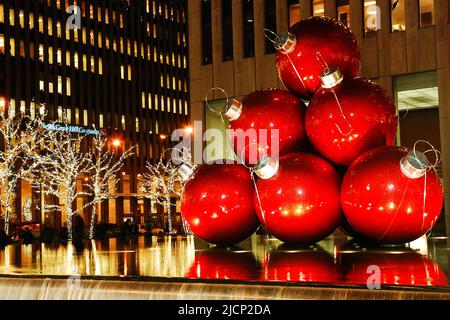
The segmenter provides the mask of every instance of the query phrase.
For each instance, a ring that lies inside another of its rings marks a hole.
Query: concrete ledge
[[[16,278],[0,277],[0,300],[135,300],[282,300],[379,300],[450,300],[450,292],[442,292],[422,290],[409,290],[395,289],[371,290],[356,288],[307,286],[248,284],[202,283],[190,282],[139,281],[127,280],[104,280],[71,278],[67,279],[55,278]]]

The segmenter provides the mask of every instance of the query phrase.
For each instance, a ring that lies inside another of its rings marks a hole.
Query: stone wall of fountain
[[[226,284],[182,282],[133,281],[87,279],[71,278],[67,279],[45,278],[24,278],[6,277],[0,279],[0,300],[131,300],[214,300],[218,299],[224,300],[236,299],[241,300],[271,300],[292,299],[313,300],[318,299],[337,300],[382,299],[399,300],[420,299],[433,300],[450,299],[450,293],[417,290],[403,291],[399,289],[387,290],[366,290],[354,288],[338,288],[293,286],[249,284]]]

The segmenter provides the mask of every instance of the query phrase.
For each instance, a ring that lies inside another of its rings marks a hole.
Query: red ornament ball
[[[305,248],[299,249],[282,246],[275,251],[268,254],[263,262],[263,271],[261,277],[261,281],[290,282],[319,283],[324,283],[335,284],[341,281],[339,272],[335,267],[332,257],[325,251],[319,248]]]
[[[339,67],[345,76],[350,77],[358,76],[360,71],[360,52],[356,38],[352,31],[343,24],[336,20],[326,17],[312,17],[298,23],[291,27],[288,34],[279,34],[277,40],[276,47],[279,48],[276,57],[276,64],[280,78],[286,87],[292,92],[306,99],[311,98],[314,93],[320,88],[321,81],[319,77],[325,67],[330,66]]]
[[[254,202],[260,220],[268,232],[283,242],[297,244],[311,244],[324,239],[336,229],[341,219],[341,211],[339,199],[339,188],[340,180],[338,174],[332,165],[325,160],[315,155],[304,153],[296,153],[280,157],[279,170],[272,178],[265,180],[260,178],[257,183],[258,193],[255,193]],[[258,194],[261,201],[261,208],[258,199]]]
[[[276,89],[265,89],[251,94],[244,99],[241,104],[242,109],[240,114],[227,115],[232,119],[229,126],[234,132],[232,139],[235,152],[240,160],[244,154],[246,163],[255,166],[263,153],[276,158],[280,155],[304,150],[308,144],[304,124],[304,118],[306,107],[302,100],[287,91]]]
[[[252,252],[246,251],[239,248],[235,248],[232,250],[226,250],[223,248],[215,248],[204,251],[196,251],[195,261],[189,269],[186,275],[187,278],[196,279],[238,280],[247,281],[256,280],[259,275],[259,271],[258,264]]]
[[[333,88],[327,89],[323,88],[314,96],[309,105],[306,114],[306,131],[312,145],[321,155],[338,165],[348,166],[361,154],[371,149],[392,144],[395,138],[397,127],[397,121],[396,108],[388,94],[382,87],[371,81],[361,78],[350,78],[344,80]]]
[[[259,225],[252,200],[254,189],[249,170],[238,164],[212,164],[199,166],[186,182],[181,201],[181,213],[188,223],[193,233],[200,238],[210,243],[219,245],[234,244],[244,240],[253,234]]]
[[[354,162],[349,169],[343,181],[341,189],[341,201],[343,210],[348,222],[356,232],[372,242],[384,244],[402,244],[416,240],[429,231],[434,225],[440,215],[443,204],[443,192],[440,178],[434,170],[420,168],[413,151],[402,147],[391,146],[378,148],[365,153]],[[423,154],[417,153],[423,159]],[[421,160],[422,164],[426,160]]]
[[[431,260],[427,257],[410,250],[403,250],[398,253],[398,248],[395,253],[365,252],[351,254],[343,260],[349,260],[345,277],[345,284],[352,284],[365,285],[369,284],[375,285],[379,280],[379,284],[384,285],[395,286],[399,285],[406,286],[448,286],[448,281],[447,277],[439,264]],[[377,270],[373,266],[379,267],[380,275],[376,274]]]

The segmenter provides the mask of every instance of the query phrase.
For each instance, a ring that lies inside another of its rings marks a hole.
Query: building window
[[[211,4],[211,0],[202,0],[201,4],[202,26],[202,63],[205,65],[212,63],[212,21]]]
[[[404,31],[405,29],[405,6],[404,4],[405,0],[391,0],[391,30],[392,32],[399,31]]]
[[[376,1],[374,0],[364,0],[363,7],[364,5],[364,26],[365,34],[367,35],[376,32],[381,26],[381,16],[379,7],[376,5]]]
[[[222,0],[222,35],[223,57],[223,61],[228,61],[233,60],[233,34],[232,11],[232,0]]]
[[[325,13],[324,8],[324,1],[322,0],[313,0],[312,11],[313,9],[313,16],[324,16]]]
[[[253,0],[244,0],[243,3],[243,44],[244,58],[254,57],[255,46],[254,45],[254,9]]]
[[[349,0],[338,0],[337,3],[337,16],[338,20],[348,27],[350,28],[350,11]]]
[[[265,0],[264,2],[265,18],[265,28],[274,32],[278,31],[277,30],[276,9],[276,0]],[[265,50],[266,54],[276,53],[275,52],[276,50],[274,45],[273,44],[270,40],[266,38],[265,41]]]
[[[441,145],[439,119],[439,91],[436,71],[430,72],[411,74],[394,77],[394,95],[399,112],[399,124],[400,128],[397,142],[403,146],[412,148],[417,140],[425,140],[429,142],[439,150]]]
[[[4,52],[5,43],[4,42],[4,35],[2,34],[0,34],[0,54],[3,54]]]
[[[288,0],[288,7],[289,25],[290,27],[300,21],[300,7],[299,0]]]
[[[419,0],[419,6],[420,22],[420,26],[422,27],[427,26],[434,25],[434,0]]]

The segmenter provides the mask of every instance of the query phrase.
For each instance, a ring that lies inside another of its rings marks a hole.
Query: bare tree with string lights
[[[45,212],[52,212],[56,211],[65,212],[67,224],[68,237],[71,241],[73,234],[72,219],[75,214],[80,213],[87,205],[74,209],[76,200],[80,197],[89,195],[88,193],[78,189],[77,186],[78,179],[85,175],[89,174],[92,167],[91,159],[89,154],[80,150],[82,144],[87,137],[86,133],[77,132],[71,128],[65,120],[62,124],[55,122],[48,124],[43,121],[43,119],[39,119],[39,128],[40,134],[39,141],[38,152],[29,152],[32,181],[36,185],[40,185],[44,194],[50,196],[56,196],[59,200],[59,204],[45,205],[41,210]],[[63,115],[63,119],[67,119],[67,115]]]
[[[153,202],[163,206],[168,215],[168,219],[167,221],[169,234],[173,234],[173,223],[171,209],[172,205],[171,202],[171,198],[180,198],[183,190],[183,181],[179,174],[179,168],[170,160],[165,160],[165,154],[174,149],[168,149],[160,158],[156,165],[147,162],[146,166],[147,172],[142,175],[140,190],[144,197],[148,198]],[[184,151],[182,157],[188,161],[189,154]],[[188,233],[187,227],[183,220],[183,227]]]
[[[16,197],[18,181],[29,173],[29,169],[24,164],[25,160],[24,153],[28,144],[36,139],[37,132],[33,124],[33,120],[27,116],[21,111],[17,113],[9,104],[7,110],[0,110],[0,137],[2,144],[0,151],[0,181],[1,199],[0,203],[1,215],[4,221],[4,232],[9,235],[10,223],[15,217],[14,203]]]
[[[100,206],[102,201],[108,199],[112,196],[110,190],[111,190],[110,186],[118,183],[117,173],[122,169],[125,160],[133,155],[133,151],[134,147],[125,150],[120,155],[108,150],[109,139],[105,135],[99,134],[93,138],[92,145],[90,153],[92,158],[91,173],[91,177],[90,182],[85,185],[90,189],[93,200],[88,204],[92,206],[92,211],[90,219],[89,238],[93,239],[95,235],[95,223],[97,219],[98,206]]]

